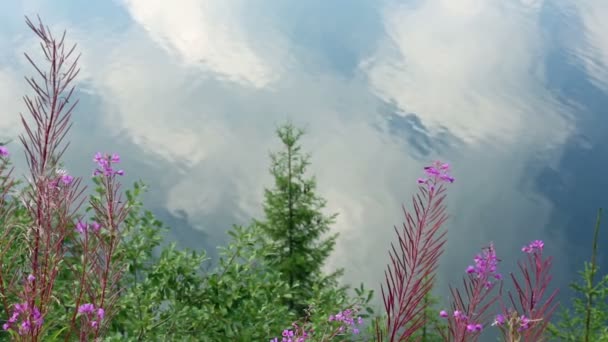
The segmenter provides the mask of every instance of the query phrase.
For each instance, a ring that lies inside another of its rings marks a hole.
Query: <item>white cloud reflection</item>
[[[576,38],[566,42],[574,51],[574,55],[580,60],[586,69],[590,79],[593,82],[604,91],[608,93],[608,19],[608,2],[601,0],[592,0],[588,1],[573,1],[573,5],[576,10],[582,27],[577,27],[576,35],[572,35]],[[579,34],[583,36],[581,40]]]
[[[250,41],[240,24],[238,16],[242,2],[184,0],[178,3],[162,0],[123,0],[133,19],[143,26],[154,40],[170,52],[176,54],[188,65],[199,65],[234,81],[241,82],[257,87],[263,87],[279,78],[280,74],[259,55],[254,47],[255,42]]]
[[[218,236],[234,222],[226,222],[222,227],[208,226],[209,217],[229,206],[234,209],[236,219],[246,223],[251,216],[260,218],[263,187],[273,184],[268,172],[267,152],[279,147],[273,132],[274,125],[290,116],[299,125],[307,123],[310,133],[302,143],[314,155],[312,171],[318,177],[320,194],[328,200],[328,212],[340,213],[333,231],[342,234],[326,268],[347,267],[346,281],[364,281],[375,288],[386,264],[386,250],[394,237],[393,226],[403,220],[400,206],[416,188],[415,179],[420,173],[420,162],[413,160],[406,143],[369,126],[379,107],[368,85],[385,101],[393,101],[406,112],[416,112],[432,134],[445,127],[468,144],[458,159],[457,183],[452,194],[456,202],[450,213],[464,212],[453,220],[460,230],[451,236],[450,255],[442,269],[454,269],[492,238],[510,247],[521,244],[519,232],[542,228],[548,205],[535,203],[517,190],[530,151],[544,150],[564,141],[570,130],[559,108],[545,90],[541,66],[542,47],[533,13],[510,12],[496,2],[470,1],[421,3],[420,7],[390,6],[383,11],[387,34],[374,56],[362,64],[370,83],[309,71],[310,64],[291,69],[288,78],[274,79],[259,70],[282,70],[282,64],[261,63],[246,41],[239,43],[238,34],[229,40],[244,50],[244,63],[218,56],[234,47],[209,44],[189,52],[187,43],[171,42],[182,30],[211,35],[213,28],[196,26],[218,24],[218,30],[233,21],[220,25],[217,18],[204,24],[185,18],[195,26],[184,28],[179,12],[152,2],[150,10],[137,2],[129,2],[129,12],[149,31],[152,41],[136,25],[106,41],[83,43],[83,66],[105,103],[103,122],[112,132],[122,132],[147,153],[161,157],[169,167],[185,166],[169,172],[158,182],[166,184],[164,203],[171,212],[185,211],[192,225]],[[208,68],[238,82],[226,82],[173,62],[174,49],[187,64],[206,57]],[[491,216],[477,217],[475,204],[486,203],[486,212],[505,215],[504,223],[490,226]],[[205,12],[195,2],[187,2],[188,12]],[[160,36],[172,48],[158,49]],[[482,178],[477,168],[484,163],[493,167],[485,167]],[[485,232],[476,231],[483,225],[488,225]]]
[[[522,182],[529,186],[526,163],[533,156],[547,155],[547,164],[559,158],[561,146],[574,130],[566,111],[547,89],[544,74],[545,48],[539,25],[539,2],[524,1],[520,3],[474,0],[419,1],[414,5],[393,1],[383,11],[386,35],[375,53],[361,64],[373,91],[385,101],[394,103],[405,113],[415,113],[433,136],[446,129],[466,144],[466,156],[458,158],[455,174],[458,180],[450,192],[450,211],[451,215],[448,256],[442,259],[441,271],[454,277],[454,270],[463,269],[476,250],[492,240],[500,243],[503,255],[516,256],[522,236],[532,238],[544,236],[543,227],[551,211],[551,204],[521,191]],[[373,270],[379,278],[384,265],[378,262]],[[564,242],[554,239],[547,244],[557,246]]]
[[[479,247],[492,239],[517,250],[522,237],[540,231],[551,209],[549,204],[521,192],[518,186],[528,175],[525,166],[533,154],[549,150],[562,143],[572,130],[561,108],[545,89],[543,70],[544,49],[538,26],[539,1],[521,0],[525,12],[497,0],[452,0],[418,1],[416,5],[388,5],[382,12],[386,31],[374,54],[360,64],[368,79],[348,79],[326,69],[316,70],[314,63],[292,64],[287,78],[285,56],[297,43],[281,35],[257,36],[240,25],[239,13],[243,13],[243,2],[185,0],[178,4],[167,1],[123,0],[135,24],[109,34],[96,27],[91,33],[68,28],[68,36],[80,42],[83,76],[102,104],[99,130],[109,131],[108,136],[122,136],[145,153],[124,158],[160,159],[167,170],[159,179],[146,179],[146,170],[138,170],[171,212],[184,211],[195,228],[226,230],[233,221],[218,227],[205,226],[205,221],[217,211],[236,211],[236,219],[246,223],[250,216],[260,217],[263,187],[273,184],[268,172],[268,151],[280,148],[272,129],[287,117],[300,126],[307,125],[310,133],[302,140],[303,148],[313,154],[311,172],[317,175],[320,194],[328,200],[328,212],[340,213],[333,231],[342,233],[327,268],[347,267],[347,280],[376,286],[387,262],[387,248],[394,239],[393,225],[399,225],[403,218],[400,206],[416,189],[415,181],[423,166],[411,156],[412,146],[369,125],[378,116],[378,97],[420,117],[432,136],[444,127],[467,144],[450,158],[455,162],[457,182],[450,191],[451,235],[449,257],[445,258],[444,270],[461,270]],[[0,102],[18,103],[21,92],[10,87],[16,75],[2,71],[0,64]],[[275,48],[261,50],[258,43],[264,41]],[[306,51],[308,57],[315,57],[315,51]]]
[[[554,121],[557,111],[547,112],[546,107],[552,101],[544,90],[542,71],[543,45],[537,25],[537,11],[522,12],[502,1],[455,0],[423,1],[417,8],[404,5],[389,5],[384,12],[387,37],[373,56],[362,65],[375,92],[385,100],[394,102],[406,112],[414,112],[433,133],[437,133],[443,127],[448,127],[451,132],[467,143],[479,144],[489,140],[505,143],[519,142],[523,133],[529,126],[529,118],[551,119],[553,125],[544,132],[538,132],[534,135],[551,136],[564,124],[561,120]],[[563,141],[564,135],[558,134],[554,141]]]
[[[23,78],[10,69],[3,69],[1,64],[0,66],[0,102],[2,105],[0,112],[0,140],[3,140],[7,137],[15,139],[18,134],[21,133],[21,122],[18,113],[23,111],[25,108],[22,98],[26,87],[22,85],[26,82]]]

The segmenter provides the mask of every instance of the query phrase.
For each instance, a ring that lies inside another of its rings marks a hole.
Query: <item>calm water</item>
[[[334,229],[342,234],[328,267],[347,267],[345,281],[376,286],[387,261],[387,246],[393,238],[393,225],[402,223],[401,205],[414,192],[421,167],[438,158],[453,163],[456,180],[449,192],[449,245],[440,270],[442,289],[447,280],[457,280],[481,245],[493,240],[503,259],[503,270],[510,270],[522,245],[532,239],[545,239],[548,253],[555,255],[555,282],[564,287],[587,257],[597,207],[607,207],[607,178],[602,174],[608,164],[608,115],[608,3],[604,0],[496,0],[340,1],[184,0],[180,2],[140,0],[55,2],[29,0],[0,2],[0,139],[15,139],[22,131],[17,114],[25,109],[20,97],[28,91],[23,76],[31,74],[21,52],[37,52],[37,42],[23,22],[23,16],[39,14],[56,33],[67,29],[70,42],[77,42],[82,56],[78,108],[66,162],[72,173],[88,175],[93,165],[90,159],[96,150],[122,153],[129,183],[141,178],[152,187],[145,201],[172,229],[170,237],[186,247],[204,248],[215,257],[215,246],[226,243],[225,230],[260,216],[263,187],[271,185],[268,152],[279,147],[273,129],[288,118],[309,131],[302,144],[313,155],[311,171],[316,174],[320,193],[328,200],[330,211],[340,213]],[[22,153],[15,153],[15,163],[23,167]],[[8,147],[17,152],[20,146],[15,142]]]

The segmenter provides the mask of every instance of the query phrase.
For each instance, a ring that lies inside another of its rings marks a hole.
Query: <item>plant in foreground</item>
[[[498,262],[500,261],[497,257],[493,243],[490,243],[482,252],[474,257],[474,265],[468,266],[466,270],[467,276],[463,282],[466,295],[466,302],[459,290],[450,286],[450,290],[454,301],[452,304],[452,311],[451,315],[444,310],[440,311],[440,316],[448,320],[448,332],[440,331],[446,341],[456,341],[477,340],[486,323],[489,319],[486,313],[487,309],[500,298],[500,290],[492,296],[497,284],[496,280],[500,281],[502,277],[498,270]]]
[[[116,310],[124,264],[121,258],[122,225],[128,215],[126,204],[122,204],[117,176],[122,176],[125,171],[113,169],[120,160],[120,156],[97,153],[93,159],[98,165],[93,174],[98,193],[90,201],[91,217],[87,221],[77,213],[83,202],[81,181],[60,168],[60,160],[67,146],[62,143],[69,130],[71,114],[77,103],[70,100],[74,88],[69,86],[78,73],[77,58],[71,59],[76,46],[66,50],[63,37],[57,41],[41,23],[37,27],[27,18],[27,24],[41,40],[41,46],[49,68],[44,72],[26,55],[42,80],[27,79],[37,96],[24,98],[34,123],[21,116],[26,132],[20,138],[25,148],[27,162],[31,175],[28,186],[21,196],[22,206],[17,206],[12,195],[16,181],[12,180],[7,147],[0,146],[0,215],[1,225],[0,252],[3,262],[0,272],[0,300],[7,318],[2,328],[18,340],[38,341],[53,332],[55,337],[64,336],[66,341],[77,331],[80,340],[99,339]],[[415,217],[404,209],[406,220],[401,231],[396,228],[400,247],[392,246],[390,254],[391,263],[385,273],[386,289],[381,288],[387,316],[385,321],[375,320],[376,335],[380,341],[386,335],[391,341],[410,339],[427,321],[428,298],[434,282],[438,259],[443,252],[446,231],[438,231],[446,220],[443,183],[452,183],[455,179],[449,175],[449,165],[438,162],[425,168],[427,178],[419,179],[420,193],[413,198]],[[506,309],[494,320],[509,341],[540,340],[555,307],[551,305],[556,292],[539,305],[551,278],[548,274],[552,259],[542,259],[542,241],[536,241],[522,249],[528,254],[528,263],[518,263],[524,278],[521,282],[511,275],[518,294],[518,301],[509,293],[513,308]],[[455,340],[477,339],[487,320],[484,313],[499,297],[490,295],[500,277],[494,247],[491,243],[467,270],[469,277],[465,279],[466,305],[458,290],[451,290],[455,300],[452,316],[443,310],[439,316],[449,319],[447,338]],[[311,240],[326,229],[332,218],[317,216],[317,210],[324,204],[310,193],[315,181],[292,182],[278,166],[277,177],[283,196],[275,197],[292,204],[297,197],[303,200],[302,207],[292,207],[286,218],[273,211],[274,218],[294,228],[293,214],[319,217],[318,229],[309,229]],[[284,331],[284,341],[301,341],[313,336],[326,340],[344,335],[348,330],[357,335],[362,319],[353,316],[359,309],[350,308],[328,318],[328,324],[340,323],[339,327],[319,333],[305,324]],[[281,260],[293,288],[299,281],[295,266],[307,266],[305,275],[316,274],[320,263],[299,265],[287,260]],[[169,277],[167,284],[190,283],[200,262],[198,257],[191,257],[186,272]],[[199,285],[189,289],[187,285],[175,295],[180,300],[194,294],[200,302],[183,304],[184,314],[199,306],[203,293]],[[287,160],[287,175],[304,170],[307,158]],[[603,296],[594,289],[589,289],[585,322],[588,341],[593,295]],[[139,331],[139,338],[145,330],[149,332],[170,321],[171,312],[167,317]],[[334,243],[332,239],[321,246],[317,261],[326,257]],[[241,309],[248,294],[235,297],[229,304]],[[289,137],[289,153],[297,154],[297,135]],[[302,237],[290,230],[287,241],[292,255],[294,241]],[[310,297],[315,285],[307,283],[300,297]],[[233,264],[235,275],[242,276],[242,264]],[[218,288],[222,286],[222,272],[217,281]],[[290,305],[298,304],[285,295]],[[21,207],[26,214],[25,218],[19,215]],[[591,281],[596,268],[593,260]],[[170,330],[177,330],[175,319]],[[226,329],[238,333],[243,329]]]
[[[350,332],[355,335],[360,334],[359,326],[363,324],[363,319],[359,316],[355,318],[355,314],[358,312],[358,308],[349,308],[334,315],[330,315],[327,322],[332,323],[339,322],[339,326],[334,328],[332,331],[325,330],[322,334],[318,334],[314,329],[308,327],[307,323],[300,325],[294,322],[292,325],[294,329],[285,329],[282,334],[282,339],[278,340],[276,337],[270,340],[270,342],[303,342],[312,337],[315,336],[317,341],[329,341],[334,339],[339,336],[344,336]],[[310,307],[307,311],[309,318],[310,312]]]
[[[518,261],[518,267],[521,272],[522,279],[518,281],[513,273],[511,277],[517,293],[517,301],[509,291],[509,297],[512,307],[508,309],[501,300],[502,313],[497,315],[494,325],[499,327],[506,341],[544,341],[543,335],[556,308],[558,303],[553,304],[554,299],[558,292],[557,288],[547,299],[542,298],[552,278],[549,273],[553,262],[551,257],[544,259],[542,255],[544,244],[542,240],[536,240],[521,248],[526,255],[526,263]]]
[[[25,283],[22,302],[14,305],[12,314],[5,324],[3,324],[3,330],[13,330],[17,331],[19,335],[26,335],[33,331],[40,329],[44,321],[44,320],[38,307],[30,305],[33,294],[33,285],[35,278],[33,275],[29,275],[26,280]]]
[[[120,226],[127,212],[118,193],[120,186],[115,177],[123,172],[110,173],[112,163],[118,163],[120,157],[97,154],[96,161],[105,172],[96,176],[96,180],[101,184],[103,195],[91,202],[94,222],[87,226],[77,213],[83,203],[81,181],[60,168],[60,160],[67,147],[63,142],[70,128],[71,113],[79,101],[70,100],[75,88],[70,85],[78,73],[77,62],[79,57],[72,57],[76,46],[66,49],[65,34],[57,40],[41,22],[36,26],[26,17],[26,23],[38,37],[48,69],[40,68],[29,55],[24,54],[39,76],[26,79],[36,96],[25,96],[25,103],[29,111],[31,122],[21,115],[26,134],[20,136],[30,174],[28,185],[18,198],[22,203],[13,202],[14,207],[21,205],[27,214],[25,222],[17,222],[7,214],[15,208],[6,204],[8,191],[15,183],[9,180],[10,172],[6,172],[7,160],[2,160],[2,238],[8,239],[0,244],[0,256],[12,261],[10,267],[0,267],[0,295],[7,319],[3,327],[15,340],[39,341],[54,333],[54,338],[64,337],[68,341],[72,333],[77,332],[80,340],[97,339],[101,334],[106,317],[112,315],[112,306],[120,289],[116,286],[121,274],[121,263],[113,257],[119,243]],[[3,146],[0,152],[2,158],[8,158],[8,150]],[[90,320],[92,313],[87,311],[92,304],[95,309],[95,320]],[[82,316],[84,324],[77,324],[76,316]],[[24,248],[12,248],[17,243]]]
[[[492,243],[474,258],[475,265],[467,268],[468,277],[464,282],[468,302],[464,301],[458,289],[451,289],[454,300],[451,314],[444,310],[440,311],[439,316],[448,320],[448,331],[442,333],[446,341],[460,341],[477,340],[488,321],[487,311],[495,302],[500,301],[502,312],[496,316],[492,325],[498,327],[501,331],[505,340],[511,342],[522,341],[542,341],[544,332],[556,306],[552,304],[557,293],[556,289],[543,303],[543,296],[551,280],[549,273],[551,266],[551,258],[543,259],[542,254],[544,243],[538,239],[521,248],[523,252],[527,254],[527,263],[518,262],[519,268],[523,276],[523,281],[518,281],[515,275],[511,275],[518,297],[517,302],[510,291],[509,296],[513,308],[507,308],[502,301],[502,276],[497,270],[498,260]],[[496,280],[500,282],[499,290],[491,296],[497,286]]]
[[[438,258],[445,242],[445,232],[438,234],[438,229],[446,219],[442,203],[445,197],[443,183],[452,183],[455,179],[449,175],[449,165],[437,162],[425,168],[427,178],[418,180],[422,195],[414,198],[415,219],[407,213],[402,235],[398,230],[400,252],[393,246],[390,256],[393,268],[389,267],[386,277],[388,293],[382,291],[387,315],[384,320],[376,319],[376,339],[381,342],[386,334],[390,341],[415,339],[419,340],[426,337],[418,333],[427,322],[425,314],[428,304],[427,298],[432,288]],[[498,325],[508,341],[539,341],[555,308],[552,304],[556,291],[544,301],[543,296],[551,280],[549,273],[551,266],[551,258],[543,259],[542,254],[544,243],[537,239],[521,249],[527,256],[527,263],[518,262],[524,280],[519,280],[511,273],[519,301],[509,292],[513,308],[506,310],[503,304],[503,312],[497,316],[494,325]],[[493,243],[490,244],[474,257],[474,264],[467,267],[464,282],[465,298],[458,289],[450,287],[454,299],[451,315],[443,309],[439,316],[448,320],[447,329],[439,331],[445,341],[475,341],[490,321],[489,308],[502,299],[502,275],[498,271],[499,260]],[[311,337],[314,332],[294,323],[294,329],[283,331],[283,341],[303,341]],[[385,325],[385,330],[380,329],[381,324]]]
[[[415,216],[413,216],[403,208],[406,220],[401,231],[394,227],[398,237],[398,248],[391,244],[392,249],[389,254],[391,261],[385,274],[386,288],[381,287],[385,310],[387,315],[385,325],[381,327],[380,319],[375,321],[377,341],[382,341],[385,335],[392,341],[400,341],[407,340],[426,323],[425,304],[429,304],[424,300],[431,292],[435,279],[435,272],[438,266],[438,259],[442,255],[447,231],[439,232],[440,227],[447,219],[444,202],[446,197],[444,183],[454,183],[454,178],[449,175],[449,165],[441,162],[436,162],[425,168],[426,178],[418,179],[419,187],[419,193],[412,199]]]
[[[598,209],[592,245],[592,252],[590,262],[585,262],[583,271],[580,273],[581,279],[581,283],[573,283],[569,286],[580,295],[573,299],[573,308],[574,314],[572,315],[569,310],[565,309],[560,313],[560,321],[555,324],[549,325],[548,329],[553,339],[575,342],[581,341],[608,342],[608,274],[606,274],[597,281],[595,277],[599,269],[597,262],[599,231],[601,221],[602,209]]]

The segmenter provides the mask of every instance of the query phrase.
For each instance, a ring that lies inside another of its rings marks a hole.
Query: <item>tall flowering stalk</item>
[[[0,270],[0,293],[6,319],[3,327],[15,340],[38,341],[45,339],[49,330],[56,329],[55,336],[63,334],[68,341],[74,329],[80,331],[79,340],[84,341],[97,338],[118,293],[117,283],[121,273],[121,266],[113,257],[119,242],[119,227],[127,213],[118,193],[120,186],[115,177],[124,173],[113,170],[112,163],[118,163],[118,156],[99,156],[96,160],[100,174],[97,181],[102,195],[97,201],[94,197],[90,204],[94,213],[94,223],[85,224],[77,213],[84,201],[82,181],[60,168],[59,162],[68,145],[64,140],[71,126],[71,115],[78,101],[71,98],[75,88],[70,85],[79,72],[77,66],[78,56],[73,56],[76,45],[66,49],[65,33],[57,40],[40,20],[37,26],[26,17],[26,23],[41,41],[40,45],[48,68],[40,68],[27,53],[25,57],[35,69],[39,77],[26,78],[35,95],[23,97],[29,113],[29,120],[21,113],[25,134],[20,136],[30,174],[27,186],[20,197],[26,218],[18,222],[11,221],[8,216],[11,206],[5,204],[9,191],[14,184],[7,169],[8,150],[4,146],[0,146],[0,203],[2,222],[2,237],[10,242],[0,244],[2,263]],[[75,296],[65,298],[64,292],[67,288],[73,289]],[[71,324],[62,320],[71,309]],[[47,325],[47,316],[57,321]],[[76,317],[81,317],[81,325],[76,324]],[[58,280],[64,284],[57,289]],[[23,246],[23,251],[12,246]],[[72,281],[68,288],[66,281]]]
[[[78,101],[70,101],[75,87],[69,86],[78,73],[77,64],[78,57],[72,59],[75,46],[66,50],[64,40],[65,34],[58,40],[40,23],[36,26],[27,18],[26,23],[41,40],[41,47],[49,69],[42,71],[28,54],[24,55],[38,73],[39,79],[33,77],[25,78],[34,91],[34,97],[25,96],[24,100],[30,115],[30,123],[22,113],[20,118],[27,133],[19,137],[25,149],[26,160],[30,173],[29,185],[21,197],[29,218],[28,227],[14,226],[5,226],[7,230],[15,229],[19,231],[27,250],[27,261],[21,270],[13,269],[17,274],[4,274],[4,268],[1,272],[3,278],[21,279],[20,283],[26,282],[20,295],[19,283],[13,282],[2,288],[3,295],[16,295],[26,300],[23,304],[14,304],[12,313],[6,312],[12,318],[19,311],[22,315],[36,309],[36,316],[44,317],[50,309],[52,303],[54,285],[61,268],[61,264],[66,252],[64,241],[69,237],[74,215],[84,201],[81,196],[84,189],[80,185],[80,180],[58,171],[58,162],[67,146],[63,141],[70,127],[70,116]],[[39,339],[42,327],[34,321],[39,321],[31,313],[18,332],[23,339],[35,341]],[[26,281],[25,274],[30,274]]]
[[[117,300],[120,292],[119,282],[124,270],[124,266],[120,260],[116,260],[117,250],[121,241],[121,231],[120,227],[128,214],[125,204],[119,191],[121,186],[116,177],[124,175],[124,170],[114,170],[114,165],[120,163],[120,156],[116,154],[104,154],[97,152],[93,159],[97,166],[93,174],[94,180],[97,185],[97,195],[92,197],[89,204],[93,210],[93,219],[88,223],[81,219],[76,224],[75,230],[78,234],[77,245],[82,252],[81,265],[73,270],[80,271],[79,282],[81,286],[75,294],[75,307],[79,309],[73,312],[70,326],[75,327],[78,317],[80,322],[80,341],[87,341],[90,337],[97,338],[103,331],[113,313],[111,309]]]
[[[498,271],[498,262],[500,261],[497,257],[493,243],[490,243],[482,252],[474,257],[474,264],[467,267],[466,271],[467,275],[463,281],[466,298],[464,298],[459,290],[450,286],[450,290],[453,298],[452,308],[452,312],[441,311],[440,316],[448,320],[448,332],[440,331],[446,341],[455,341],[459,342],[470,341],[477,341],[482,331],[489,321],[488,308],[500,299],[502,284],[502,276]],[[499,289],[496,292],[497,284]]]
[[[502,304],[503,312],[497,316],[494,324],[499,327],[506,341],[514,342],[525,341],[544,341],[543,335],[558,304],[552,304],[559,290],[555,289],[547,299],[543,298],[552,278],[550,272],[552,261],[551,257],[543,258],[542,253],[545,244],[540,240],[535,240],[522,248],[522,252],[526,253],[526,262],[517,261],[523,280],[518,280],[514,274],[510,274],[517,293],[517,300],[510,291],[508,296],[513,307],[507,308]]]
[[[449,175],[449,165],[436,161],[434,164],[425,168],[426,178],[419,179],[419,193],[412,199],[415,216],[411,215],[404,207],[405,221],[401,230],[395,228],[398,238],[398,248],[393,243],[389,252],[391,262],[385,272],[386,288],[382,285],[381,290],[387,317],[382,323],[377,319],[375,323],[377,340],[382,342],[387,335],[390,341],[408,341],[414,333],[426,323],[424,299],[431,291],[435,280],[435,272],[438,266],[438,260],[442,253],[447,231],[439,232],[440,227],[447,219],[444,202],[446,197],[444,183],[452,183],[455,179]]]

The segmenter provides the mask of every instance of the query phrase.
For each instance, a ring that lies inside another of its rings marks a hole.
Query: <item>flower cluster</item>
[[[543,319],[532,319],[524,315],[520,315],[514,310],[509,310],[509,312],[504,315],[499,313],[492,324],[493,326],[497,326],[503,333],[506,339],[510,341],[520,341],[522,337],[526,334],[525,332],[531,328],[531,323],[540,321]]]
[[[483,254],[477,254],[474,258],[475,265],[469,265],[465,271],[469,274],[475,274],[479,278],[484,278],[488,279],[491,276],[498,280],[502,280],[502,275],[497,272],[498,258],[496,257],[496,253],[492,242],[488,247],[484,249]],[[489,280],[486,283],[486,287],[489,288],[493,285]]]
[[[21,317],[21,323],[19,326],[18,331],[19,335],[24,335],[28,333],[32,330],[32,325],[37,328],[41,327],[43,323],[43,319],[41,314],[38,308],[34,306],[30,308],[29,303],[25,302],[24,303],[16,304],[14,306],[13,312],[7,323],[3,324],[3,330],[14,329],[14,326],[19,320]]]
[[[363,319],[361,317],[357,317],[356,323],[353,315],[354,311],[351,309],[347,309],[342,311],[335,315],[330,315],[328,322],[334,322],[332,321],[341,322],[345,323],[339,327],[339,332],[344,332],[348,329],[349,325],[352,329],[353,334],[357,334],[360,332],[356,325],[360,325],[363,323]]]
[[[49,183],[49,187],[51,188],[55,188],[59,189],[61,184],[62,185],[67,186],[73,182],[74,178],[73,176],[69,175],[67,171],[63,169],[57,169],[56,172],[58,178],[55,179]]]
[[[513,277],[514,284],[519,293],[520,311],[511,308],[507,310],[503,304],[503,312],[497,315],[492,325],[497,326],[508,340],[519,341],[522,337],[526,340],[535,340],[540,337],[547,324],[534,324],[535,322],[548,321],[553,310],[549,306],[553,300],[556,292],[547,299],[545,305],[541,305],[537,302],[542,298],[547,285],[551,279],[548,275],[548,270],[551,264],[550,259],[546,260],[542,260],[542,251],[545,243],[541,240],[535,240],[521,248],[522,252],[528,254],[528,264],[519,263],[520,268],[524,278],[522,282]],[[511,303],[513,307],[517,306],[516,302],[511,297]]]
[[[63,184],[68,185],[73,181],[74,177],[70,175],[69,175],[67,171],[62,169],[58,169],[57,172],[58,176],[59,174],[59,179]]]
[[[360,317],[354,318],[353,314],[357,311],[352,309],[347,309],[329,317],[328,322],[339,322],[344,323],[330,336],[332,337],[341,334],[346,333],[351,326],[352,330],[352,334],[359,334],[360,331],[358,327],[363,324],[363,319]],[[270,342],[305,342],[312,332],[306,332],[304,328],[297,325],[297,323],[293,323],[294,328],[293,330],[285,329],[282,334],[283,338],[279,341],[278,338],[271,339]]]
[[[95,233],[100,231],[101,226],[100,224],[94,221],[93,221],[89,224],[83,222],[79,220],[76,225],[75,229],[79,234],[83,234],[87,231],[91,231],[92,229]]]
[[[27,295],[26,296],[26,301],[14,305],[12,315],[3,326],[3,330],[7,331],[11,329],[16,330],[19,335],[25,335],[34,329],[40,328],[44,321],[40,311],[35,305],[30,305],[27,300]],[[32,291],[32,283],[36,280],[35,276],[30,274],[27,278],[26,287],[26,294],[28,294]],[[14,327],[19,320],[22,321],[18,328]]]
[[[479,333],[484,329],[483,321],[483,312],[495,301],[499,299],[498,295],[488,298],[495,284],[490,280],[493,278],[499,281],[502,280],[502,275],[498,271],[498,261],[493,243],[490,243],[482,252],[474,257],[475,264],[467,267],[466,272],[469,275],[468,286],[465,279],[465,285],[469,299],[469,303],[463,302],[459,290],[453,290],[452,294],[456,300],[453,313],[453,319],[449,318],[447,311],[443,310],[439,313],[440,317],[448,319],[450,332],[455,340],[461,340],[465,334],[472,333]],[[488,301],[480,310],[476,309],[485,301]],[[470,315],[470,317],[464,312],[465,308]]]
[[[5,146],[0,146],[0,156],[3,157],[8,157],[10,154],[8,150]]]
[[[112,164],[120,163],[120,156],[117,154],[108,155],[110,154],[104,154],[97,152],[94,157],[93,161],[97,163],[98,167],[94,172],[92,176],[96,176],[101,174],[107,177],[114,175],[120,175],[120,176],[124,175],[124,170],[115,170],[112,168]]]
[[[450,168],[449,164],[440,162],[441,161],[436,161],[430,166],[423,167],[428,178],[420,178],[416,181],[420,184],[426,184],[429,189],[433,190],[436,184],[443,182],[454,183],[455,178],[449,175]]]
[[[79,306],[78,310],[78,314],[87,318],[87,320],[92,328],[97,328],[101,323],[105,316],[105,310],[102,308],[97,308],[96,310],[94,305],[90,303],[86,303]]]
[[[526,246],[522,247],[522,252],[529,253],[533,253],[537,251],[540,252],[542,252],[544,246],[544,242],[541,240],[535,240]]]
[[[467,331],[472,332],[479,332],[483,330],[483,325],[479,323],[474,323],[468,322],[469,319],[466,314],[459,310],[455,310],[453,313],[453,316],[457,323],[466,324]],[[441,318],[448,318],[449,314],[445,310],[441,310],[439,314]]]
[[[501,327],[506,323],[512,329],[518,328],[517,329],[518,332],[521,332],[530,328],[530,322],[536,321],[529,318],[524,315],[520,315],[515,311],[511,309],[508,321],[507,320],[506,315],[500,314],[497,315],[494,322],[493,321],[492,326],[496,326]]]
[[[282,333],[283,338],[279,341],[282,342],[304,342],[309,335],[308,336],[307,332],[302,329],[301,336],[296,336],[300,334],[297,334],[298,327],[296,323],[293,323],[294,326],[294,330],[285,329]],[[270,342],[279,342],[278,338],[274,337],[276,338],[270,340]]]

